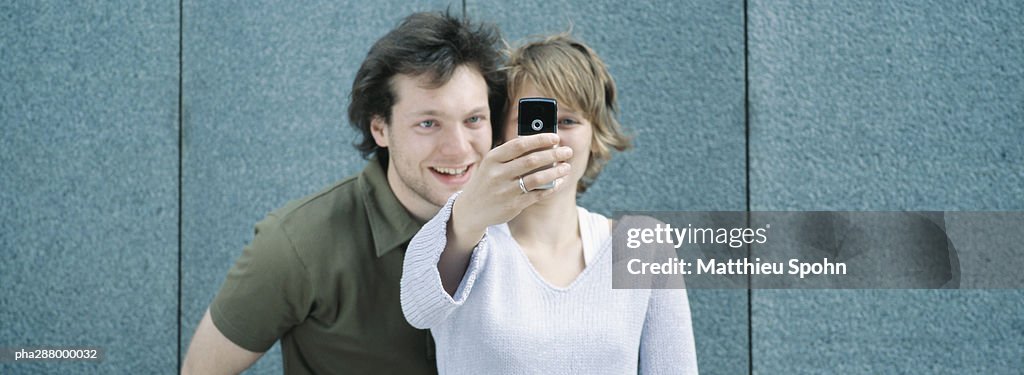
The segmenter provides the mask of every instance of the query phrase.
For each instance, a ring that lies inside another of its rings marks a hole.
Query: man
[[[349,119],[364,137],[357,147],[369,161],[363,171],[320,192],[283,206],[256,225],[256,236],[238,260],[198,326],[181,372],[207,374],[243,372],[280,338],[286,373],[387,373],[418,374],[436,373],[434,358],[429,353],[432,341],[427,331],[409,327],[400,309],[399,282],[405,247],[417,230],[466,182],[497,136],[505,100],[502,74],[497,71],[501,61],[496,49],[501,37],[493,26],[473,25],[445,14],[415,13],[374,44],[357,73],[351,93]]]

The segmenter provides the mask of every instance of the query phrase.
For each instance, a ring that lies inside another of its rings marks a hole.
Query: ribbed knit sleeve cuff
[[[453,204],[461,192],[452,195],[444,206],[429,222],[424,225],[411,241],[406,251],[401,282],[401,303],[404,315],[412,326],[422,329],[435,327],[441,323],[467,299],[484,262],[487,252],[488,237],[486,233],[473,250],[466,272],[453,298],[444,289],[438,268],[438,262],[447,242],[447,227],[452,211]]]

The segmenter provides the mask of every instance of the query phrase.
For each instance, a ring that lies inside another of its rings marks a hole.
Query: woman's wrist
[[[452,211],[448,224],[449,244],[458,245],[454,248],[470,250],[481,240],[486,230],[486,225],[481,226],[482,220],[478,219],[473,216],[474,211],[472,207],[467,207],[465,200],[460,195],[453,203]]]

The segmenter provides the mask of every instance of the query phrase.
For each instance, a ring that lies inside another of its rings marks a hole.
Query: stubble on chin
[[[440,188],[432,187],[424,180],[417,180],[413,181],[399,173],[400,177],[407,186],[422,200],[427,202],[439,209],[447,203],[447,200],[450,195]],[[426,178],[432,178],[432,176],[423,176]]]

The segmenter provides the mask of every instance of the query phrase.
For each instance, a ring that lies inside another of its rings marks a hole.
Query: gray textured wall
[[[884,2],[692,1],[634,4],[574,1],[379,1],[371,3],[211,2],[183,1],[157,6],[43,2],[0,5],[2,48],[0,64],[0,292],[0,345],[96,345],[107,349],[107,360],[98,364],[0,364],[0,372],[174,372],[201,315],[252,232],[252,225],[270,210],[359,170],[363,162],[349,144],[355,139],[344,120],[349,85],[370,44],[411,11],[445,9],[498,23],[510,40],[569,27],[603,56],[619,84],[623,122],[636,135],[636,149],[616,158],[581,204],[606,213],[618,210],[785,210],[808,209],[897,210],[1024,210],[1024,8],[1019,2],[915,1]],[[775,291],[691,291],[700,366],[705,374],[814,373],[833,368],[845,373],[1017,373],[1024,367],[1024,297],[1020,291]],[[277,348],[258,363],[251,373],[280,373]]]
[[[1024,28],[1024,4],[1018,1],[866,1],[825,3],[818,1],[751,1],[748,5],[751,209],[760,210],[1023,210],[1024,206]],[[817,373],[829,368],[839,373],[1019,374],[1024,368],[1024,292],[964,290],[888,291],[780,291],[756,290],[752,292],[753,366],[757,373]],[[1023,248],[990,250],[990,257],[1021,256]]]
[[[178,170],[178,14],[176,5],[109,4],[101,1],[66,2],[37,1],[0,4],[0,83],[0,242],[0,347],[47,345],[91,345],[106,349],[106,359],[100,363],[0,363],[0,373],[113,373],[147,369],[168,371],[175,369],[177,348]]]

